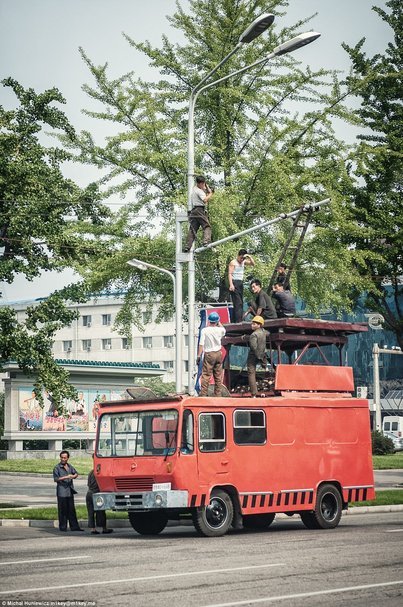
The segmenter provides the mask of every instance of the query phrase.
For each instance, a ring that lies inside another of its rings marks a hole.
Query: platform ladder
[[[309,225],[313,214],[316,209],[312,206],[308,207],[304,205],[300,208],[298,213],[293,220],[292,226],[288,237],[280,253],[280,255],[274,269],[267,288],[267,293],[271,294],[277,275],[277,269],[281,263],[283,263],[289,251],[294,250],[293,254],[288,266],[287,267],[287,271],[285,277],[284,286],[285,290],[290,288],[290,281],[291,275],[294,269]],[[299,229],[300,231],[299,237],[296,246],[291,246],[292,241]]]

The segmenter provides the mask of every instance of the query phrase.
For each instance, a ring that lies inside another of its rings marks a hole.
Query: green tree
[[[9,110],[0,107],[0,281],[12,283],[17,275],[23,275],[30,281],[45,271],[54,270],[59,271],[73,266],[79,259],[81,263],[100,253],[101,245],[95,237],[108,215],[106,207],[100,203],[101,197],[97,186],[93,184],[83,189],[64,177],[61,168],[63,162],[70,159],[71,155],[59,147],[45,146],[42,142],[45,137],[43,129],[50,128],[54,132],[67,134],[73,141],[74,131],[63,112],[53,104],[65,102],[59,91],[54,88],[37,95],[32,89],[25,89],[12,78],[1,81],[3,85],[13,90],[18,100],[18,108]],[[59,402],[62,396],[73,395],[74,391],[68,384],[68,374],[55,363],[52,356],[52,344],[55,331],[71,323],[76,314],[66,308],[65,300],[82,301],[87,298],[87,290],[83,284],[73,285],[52,294],[48,299],[28,308],[25,319],[20,321],[15,310],[7,306],[0,306],[0,370],[6,361],[15,360],[25,372],[36,375],[35,387],[39,398],[43,387],[51,391],[55,400]]]
[[[335,137],[331,119],[356,120],[342,102],[347,93],[334,74],[321,70],[314,72],[304,64],[303,49],[294,54],[285,55],[209,90],[198,98],[196,116],[196,170],[205,173],[215,182],[216,190],[210,209],[214,239],[221,238],[298,207],[331,196],[332,207],[318,213],[315,220],[318,228],[310,233],[298,263],[294,288],[305,300],[311,310],[319,310],[321,306],[347,307],[353,285],[363,289],[365,282],[352,265],[355,253],[337,238],[340,224],[345,223],[345,192],[351,189],[351,175],[345,160],[348,148]],[[127,204],[117,218],[118,228],[110,242],[108,256],[85,268],[81,268],[95,285],[126,284],[130,275],[128,302],[122,314],[127,324],[137,317],[133,305],[146,277],[126,268],[125,262],[132,255],[164,267],[170,267],[174,261],[173,222],[175,208],[185,205],[187,114],[190,91],[210,69],[219,63],[236,44],[241,33],[257,16],[267,10],[267,1],[237,2],[230,0],[191,0],[187,14],[178,3],[176,13],[168,18],[172,26],[183,34],[184,43],[173,44],[164,35],[161,48],[153,48],[149,42],[140,43],[126,37],[133,50],[147,55],[151,67],[160,73],[160,80],[144,82],[131,73],[112,80],[108,78],[108,65],[96,66],[82,50],[82,54],[95,80],[95,87],[84,86],[89,96],[104,107],[101,111],[87,111],[95,119],[110,121],[114,131],[103,146],[97,145],[89,132],[82,132],[78,139],[78,158],[85,163],[93,163],[105,172],[102,182],[108,191],[127,195]],[[197,291],[200,299],[217,285],[223,286],[228,260],[242,243],[258,253],[256,275],[266,280],[270,275],[279,250],[289,230],[289,224],[285,222],[273,230],[256,232],[246,240],[204,253],[197,261]],[[237,53],[216,74],[221,77],[268,54],[278,44],[309,28],[307,19],[279,30],[276,26]],[[159,276],[152,289],[151,297],[160,296],[163,303],[171,300],[171,285]],[[277,16],[285,13],[288,0],[273,0],[269,10]],[[156,241],[144,237],[145,230],[155,226],[158,218],[162,232]],[[77,138],[69,146],[77,149]]]
[[[386,5],[391,11],[389,13],[375,6],[373,10],[392,28],[393,41],[389,43],[384,53],[368,58],[363,50],[364,38],[353,48],[344,45],[352,60],[353,70],[348,83],[361,103],[357,114],[366,130],[359,137],[360,141],[354,155],[357,165],[355,173],[360,180],[351,192],[354,223],[351,230],[346,236],[346,242],[362,254],[361,263],[357,266],[360,273],[366,279],[368,286],[367,307],[384,315],[386,328],[394,332],[403,350],[403,202],[402,194],[403,174],[403,108],[402,104],[403,70],[403,6],[399,0],[387,0]]]

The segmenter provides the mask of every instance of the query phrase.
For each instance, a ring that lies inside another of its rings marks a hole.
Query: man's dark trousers
[[[238,323],[242,322],[243,318],[243,282],[239,280],[233,280],[234,291],[230,291],[230,293],[233,305],[233,322]]]
[[[96,526],[101,527],[104,529],[106,528],[106,511],[95,511],[93,503],[93,493],[88,492],[86,496],[86,503],[88,515],[88,527],[92,529],[96,527]]]
[[[58,504],[58,508],[59,528],[62,532],[67,530],[67,522],[69,522],[70,529],[73,531],[79,529],[79,526],[76,514],[73,496],[67,497],[61,497],[57,496]]]

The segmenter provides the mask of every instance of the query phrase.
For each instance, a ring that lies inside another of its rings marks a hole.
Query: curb
[[[29,527],[38,528],[58,528],[58,520],[16,519],[0,519],[0,527],[12,527],[25,528]],[[398,505],[372,506],[355,507],[343,512],[343,516],[347,516],[365,514],[388,513],[393,512],[403,512],[403,504]],[[129,521],[122,519],[108,519],[109,527],[114,529],[127,528],[131,528]],[[182,521],[168,521],[167,527],[188,526],[192,526],[193,522],[184,520]],[[291,518],[285,514],[279,512],[275,518],[285,520]],[[83,528],[87,528],[86,521],[78,521]]]
[[[30,527],[37,528],[51,528],[58,529],[58,520],[15,519],[0,519],[0,527],[9,527],[26,528]],[[131,525],[129,521],[124,519],[108,519],[108,527],[112,529],[131,528]],[[192,521],[168,521],[167,527],[189,526],[193,526]],[[79,520],[80,527],[86,530],[88,529],[87,522],[85,521]]]
[[[34,473],[36,472],[30,473],[15,472],[9,471],[0,471],[0,476],[4,476],[31,477],[52,478],[54,476],[50,473]]]

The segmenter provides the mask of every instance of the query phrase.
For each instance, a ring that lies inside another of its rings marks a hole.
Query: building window
[[[152,319],[152,312],[150,311],[146,311],[142,313],[142,322],[143,324],[147,324],[151,323]]]
[[[174,317],[171,311],[167,310],[169,311],[164,311],[161,316],[161,320],[164,322],[172,322],[174,321]]]
[[[91,351],[91,340],[89,339],[84,339],[86,340],[82,340],[82,350],[85,351]]]
[[[130,338],[125,337],[123,338],[122,339],[122,349],[128,350],[132,348],[132,343]]]
[[[163,337],[164,343],[164,347],[167,348],[172,348],[174,344],[173,343],[173,336],[171,335],[169,336],[165,336]]]
[[[103,314],[102,317],[102,325],[105,326],[110,326],[111,324],[111,314]]]
[[[142,338],[143,348],[152,348],[152,337],[144,337]]]
[[[186,359],[186,361],[184,361],[185,372],[188,373],[189,369],[189,363]]]
[[[173,372],[174,366],[174,362],[172,361],[164,361],[163,363],[163,367],[166,371],[171,372]]]
[[[91,327],[92,323],[92,316],[90,315],[83,315],[82,318],[82,325],[85,327]]]
[[[105,350],[111,350],[112,346],[110,337],[105,339],[102,339],[102,349]]]
[[[184,343],[185,347],[188,347],[189,345],[189,337],[188,335],[184,335]]]
[[[63,342],[63,351],[68,353],[71,352],[72,348],[72,340],[66,340],[64,341]]]

